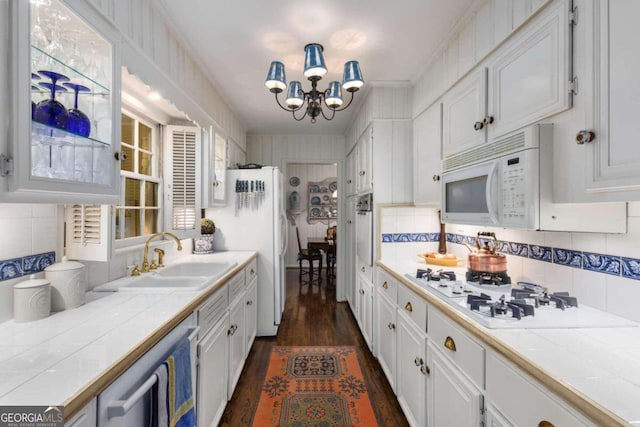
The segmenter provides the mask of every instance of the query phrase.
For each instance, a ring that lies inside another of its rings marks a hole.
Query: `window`
[[[123,112],[121,116],[122,121],[121,128],[122,151],[127,155],[121,166],[121,183],[122,187],[120,203],[115,206],[115,237],[116,241],[136,238],[150,235],[159,231],[159,227],[161,215],[161,199],[162,180],[160,176],[159,159],[158,125],[146,121],[128,112]]]

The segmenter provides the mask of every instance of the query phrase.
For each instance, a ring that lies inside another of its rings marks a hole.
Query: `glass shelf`
[[[110,143],[87,137],[83,137],[69,132],[65,130],[49,126],[38,122],[32,121],[32,144],[56,145],[60,146],[67,145],[90,147],[109,147]]]

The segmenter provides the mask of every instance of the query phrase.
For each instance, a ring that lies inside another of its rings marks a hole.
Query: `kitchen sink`
[[[217,278],[221,277],[238,264],[234,262],[184,262],[167,266],[158,270],[154,275],[165,277],[213,277]]]
[[[214,281],[207,277],[162,277],[158,275],[146,275],[138,278],[125,285],[120,287],[119,290],[122,290],[126,288],[136,288],[134,289],[145,288],[163,289],[172,288],[180,288],[197,289],[202,288]]]

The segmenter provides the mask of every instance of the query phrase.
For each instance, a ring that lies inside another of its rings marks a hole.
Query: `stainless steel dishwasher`
[[[154,371],[171,353],[175,347],[185,336],[189,337],[191,344],[191,362],[192,379],[195,372],[195,348],[198,331],[193,313],[177,326],[145,354],[98,396],[98,427],[128,427],[132,426],[141,427],[151,426],[152,390],[157,380]]]

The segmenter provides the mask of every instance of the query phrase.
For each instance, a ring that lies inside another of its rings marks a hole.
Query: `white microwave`
[[[541,134],[540,125],[525,129],[517,133],[471,150],[443,161],[442,192],[441,218],[444,223],[451,223],[527,229],[539,229],[540,175],[540,151],[539,147]]]

